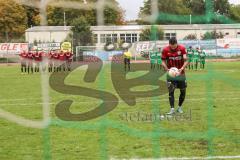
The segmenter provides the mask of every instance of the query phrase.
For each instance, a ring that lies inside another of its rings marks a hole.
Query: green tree
[[[90,26],[87,21],[85,17],[81,16],[81,17],[74,19],[72,23],[73,27],[72,29],[73,33],[74,44],[72,45],[82,45],[80,46],[91,45],[92,43],[92,33],[90,29]]]
[[[163,40],[164,36],[164,31],[159,27],[151,26],[153,27],[149,28],[143,29],[141,33],[140,32],[140,36],[139,40],[141,41],[145,41],[158,40]]]
[[[158,8],[160,13],[162,14],[158,21],[155,23],[160,24],[185,24],[190,22],[186,21],[186,20],[190,14],[195,15],[206,15],[205,23],[209,23],[213,24],[218,23],[230,23],[229,19],[226,17],[229,17],[230,9],[230,5],[228,1],[229,0],[158,0]],[[139,20],[138,23],[141,24],[149,24],[149,22],[144,22],[144,17],[151,15],[151,0],[147,0],[144,2],[144,6],[140,8],[139,16]],[[199,18],[200,22],[198,23],[204,23],[200,16]],[[182,15],[181,19],[178,15]],[[172,18],[166,17],[168,16],[172,16]],[[166,15],[169,14],[171,15]]]
[[[191,14],[194,15],[201,15],[205,13],[205,0],[183,0],[183,4],[188,8],[191,10]]]
[[[239,23],[240,21],[240,5],[231,5],[230,10],[230,18],[234,20]]]
[[[97,18],[97,13],[95,9],[88,10],[74,9],[70,9],[55,7],[49,6],[47,9],[48,20],[48,24],[51,25],[64,25],[64,11],[65,13],[66,21],[66,25],[72,25],[73,21],[78,18],[82,16],[87,20],[88,24],[93,25],[97,25],[97,21],[96,16]],[[104,11],[104,21],[106,25],[117,24],[122,24],[124,23],[123,16],[123,11],[119,6],[118,2],[115,0],[108,0],[105,2],[107,5],[108,1],[115,7],[114,9],[107,6],[105,6]],[[88,0],[89,4],[91,2],[96,2],[96,0]],[[83,0],[79,1],[82,2],[82,1]]]
[[[196,40],[197,38],[196,34],[190,34],[186,36],[185,35],[184,40]]]
[[[228,16],[230,12],[230,4],[228,0],[215,0],[214,3],[214,11],[219,13],[220,14]]]
[[[212,39],[217,39],[224,38],[224,34],[222,32],[218,32],[215,30],[211,32],[206,32],[202,37],[203,40]]]
[[[27,22],[26,13],[23,7],[15,2],[14,0],[7,0],[9,1],[4,0],[0,0],[0,23],[0,28],[1,38],[0,36],[1,41],[6,41],[4,42],[10,41],[13,39],[15,39],[22,36],[25,31]]]
[[[158,8],[159,12],[164,13],[180,15],[189,15],[191,13],[190,9],[185,6],[183,0],[158,0]],[[144,6],[140,8],[139,16],[139,20],[138,23],[141,24],[149,24],[149,23],[144,21],[144,17],[152,15],[151,14],[151,0],[147,0],[144,2]],[[163,21],[157,21],[156,24],[166,24],[173,23],[175,22]]]
[[[40,24],[40,20],[39,9],[30,7],[31,6],[23,6],[26,12],[27,18],[27,27],[36,26],[38,26]]]

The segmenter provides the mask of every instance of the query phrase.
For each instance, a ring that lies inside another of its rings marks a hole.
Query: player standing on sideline
[[[202,50],[200,50],[200,55],[199,53],[200,59],[200,68],[203,69],[205,68],[205,59],[206,55],[204,51]]]
[[[187,60],[187,55],[185,47],[181,45],[178,45],[177,40],[176,38],[171,38],[169,41],[169,46],[165,47],[162,52],[162,65],[166,71],[170,71],[168,70],[172,67],[175,67],[179,69],[179,71],[180,75],[174,78],[173,78],[168,75],[167,76],[167,85],[169,92],[169,98],[170,106],[171,108],[169,113],[168,114],[170,115],[175,113],[174,108],[174,100],[175,102],[174,96],[174,92],[176,88],[179,88],[180,89],[180,93],[178,107],[177,112],[182,113],[183,113],[182,106],[183,103],[185,99],[187,85],[186,81],[185,70],[184,72],[185,67],[190,63]]]
[[[189,63],[188,67],[190,71],[191,68],[193,71],[193,60],[194,52],[195,52],[193,48],[191,47],[193,46],[190,46],[187,51],[188,59]]]
[[[162,64],[161,53],[161,51],[162,53],[161,48],[159,48],[157,54],[157,61],[158,69],[162,70],[160,69],[162,69]]]
[[[157,62],[156,63],[157,57],[157,52],[153,51],[151,51],[149,52],[150,64],[150,68],[154,70],[155,68],[155,66]]]
[[[127,49],[126,48],[123,54],[124,58],[124,67],[126,72],[127,68],[128,65],[128,71],[130,71],[130,65],[131,61],[130,63],[131,57],[132,56],[129,50]]]
[[[36,64],[35,67],[35,72],[39,72],[40,63],[42,59],[42,53],[38,51],[36,51],[34,55],[33,53],[33,57],[34,59]]]
[[[48,70],[49,72],[53,72],[53,67],[54,63],[53,65],[54,61],[53,63],[53,57],[54,53],[51,49],[48,54]]]
[[[59,58],[60,61],[59,64],[60,62],[59,66],[59,70],[61,73],[62,68],[64,72],[66,67],[65,66],[65,59],[66,61],[65,53],[62,51],[60,51]]]
[[[29,51],[27,55],[28,61],[28,66],[27,71],[28,69],[28,75],[29,73],[31,68],[31,72],[33,73],[33,55],[32,51]]]
[[[195,70],[199,69],[198,68],[199,56],[199,49],[197,46],[195,53],[194,51],[193,60],[195,66]]]
[[[59,55],[58,51],[55,51],[53,55],[53,59],[54,65],[53,64],[54,68],[54,72],[58,71],[56,72],[58,72],[59,68]]]
[[[72,58],[73,54],[70,52],[68,51],[64,54],[66,55],[66,59],[67,67],[68,71],[71,71],[71,66]]]
[[[19,56],[20,56],[21,67],[21,71],[22,75],[24,71],[26,74],[27,68],[27,55],[26,51],[22,51]]]

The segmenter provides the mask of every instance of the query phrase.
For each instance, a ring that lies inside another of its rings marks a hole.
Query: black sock
[[[171,108],[174,108],[174,100],[175,102],[174,95],[174,90],[170,92],[169,93],[169,101]]]
[[[182,106],[183,103],[185,99],[186,93],[186,89],[180,89],[179,103],[179,104],[177,105]]]

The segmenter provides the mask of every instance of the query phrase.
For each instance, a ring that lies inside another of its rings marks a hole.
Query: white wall
[[[64,40],[70,32],[71,31],[63,31],[51,32],[47,31],[43,31],[41,32],[27,32],[25,33],[26,39],[27,42],[32,43],[33,43],[36,39],[38,43],[39,39],[41,42],[60,42],[64,41]]]

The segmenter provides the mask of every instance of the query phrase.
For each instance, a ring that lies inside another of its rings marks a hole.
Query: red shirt
[[[42,52],[37,52],[33,55],[35,60],[37,61],[41,61],[42,59]]]
[[[59,54],[58,53],[54,53],[53,56],[54,59],[59,59]]]
[[[65,54],[64,53],[60,53],[59,56],[59,60],[64,61],[65,59]]]
[[[53,57],[54,53],[52,51],[48,53],[49,59],[53,59]]]
[[[27,56],[29,59],[33,59],[33,53],[32,52],[28,52]]]
[[[73,54],[70,52],[66,52],[66,59],[70,60]]]
[[[20,57],[25,58],[27,58],[27,54],[24,50],[24,52],[20,53]]]
[[[184,60],[183,55],[186,55],[187,54],[186,49],[184,46],[180,45],[179,44],[175,50],[172,50],[170,47],[170,46],[165,47],[162,52],[162,60],[166,60],[167,66],[169,70],[171,67],[175,67],[179,69],[184,65]],[[181,73],[184,74],[184,71]]]

